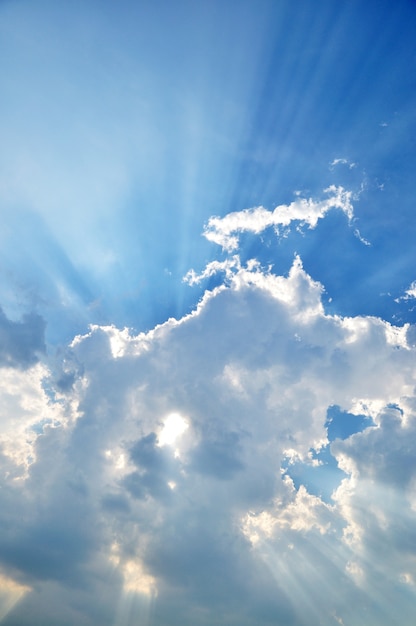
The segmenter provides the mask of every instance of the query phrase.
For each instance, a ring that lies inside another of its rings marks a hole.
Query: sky
[[[416,595],[416,220],[414,213],[414,174],[416,167],[416,6],[412,0],[237,0],[61,0],[0,0],[0,624],[6,626],[337,626],[413,626]]]

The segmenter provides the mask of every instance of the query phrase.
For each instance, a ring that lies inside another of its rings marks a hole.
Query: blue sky
[[[415,423],[416,270],[414,196],[416,116],[416,8],[410,0],[387,1],[183,0],[147,2],[11,0],[0,2],[0,217],[0,364],[3,382],[0,391],[0,624],[206,625],[411,624],[416,591],[414,534],[416,503]]]

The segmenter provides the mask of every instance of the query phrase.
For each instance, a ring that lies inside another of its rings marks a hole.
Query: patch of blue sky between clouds
[[[307,461],[303,462],[289,459],[282,463],[282,470],[292,479],[296,490],[303,484],[309,493],[319,497],[326,502],[332,503],[332,496],[347,474],[339,468],[337,460],[331,453],[331,443],[337,439],[343,440],[354,434],[374,425],[373,420],[367,415],[360,415],[341,410],[339,406],[328,407],[326,424],[328,443],[317,450],[310,450]]]

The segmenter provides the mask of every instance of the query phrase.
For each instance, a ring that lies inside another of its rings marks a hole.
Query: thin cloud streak
[[[249,232],[258,234],[273,226],[278,233],[280,228],[289,227],[292,222],[298,222],[300,227],[307,225],[311,228],[315,228],[319,220],[323,218],[328,211],[335,208],[342,210],[350,222],[353,218],[353,207],[351,203],[352,193],[340,187],[330,186],[324,191],[330,196],[326,199],[318,201],[300,198],[295,200],[289,205],[279,205],[273,211],[269,211],[263,207],[258,207],[228,214],[224,218],[211,217],[204,231],[204,236],[210,241],[222,246],[225,251],[230,252],[238,248],[238,233]]]

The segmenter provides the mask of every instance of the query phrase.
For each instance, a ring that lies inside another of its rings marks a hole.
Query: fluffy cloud
[[[2,442],[0,565],[6,583],[2,623],[8,626],[25,623],[83,624],[226,625],[381,624],[399,623],[410,626],[415,595],[415,524],[415,351],[409,327],[398,328],[372,317],[343,318],[325,313],[321,300],[323,288],[306,273],[298,256],[287,276],[276,276],[253,261],[244,266],[236,256],[222,264],[211,264],[205,272],[225,271],[226,283],[207,293],[193,313],[136,336],[112,326],[93,326],[87,335],[76,337],[59,363],[38,363],[27,369],[3,368],[2,422],[7,426]],[[373,426],[329,445],[345,476],[329,503],[299,487],[281,469],[287,459],[310,464],[312,451],[328,443],[326,425],[328,407],[336,405],[353,414],[369,414]],[[223,242],[242,227],[217,223]],[[301,214],[310,224],[328,209],[318,202],[316,211]]]

